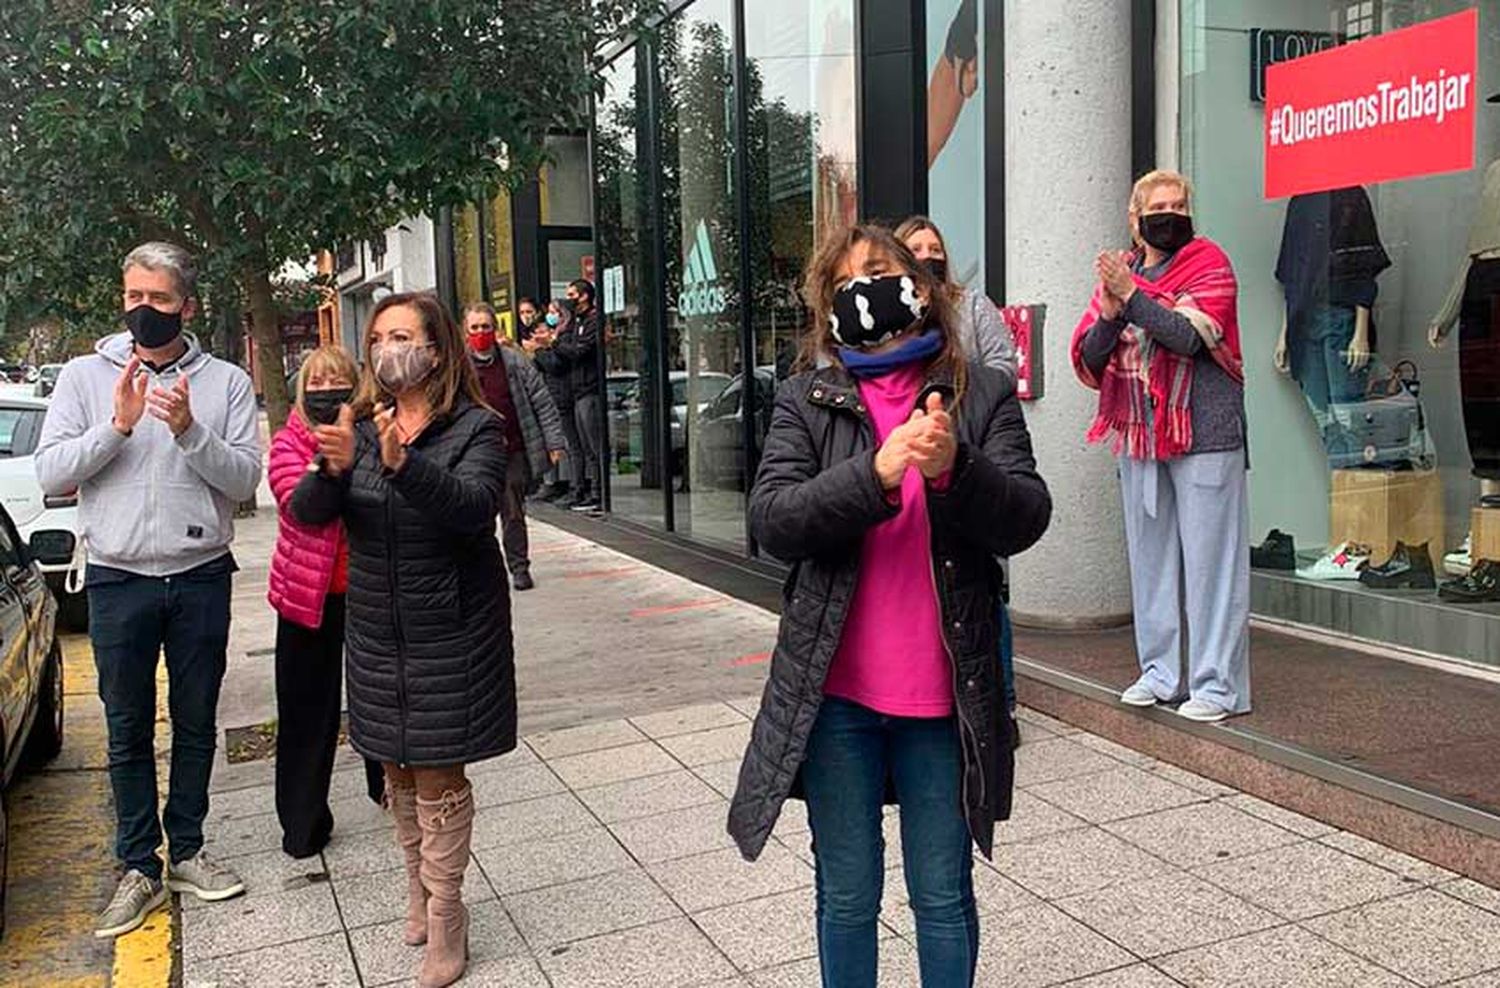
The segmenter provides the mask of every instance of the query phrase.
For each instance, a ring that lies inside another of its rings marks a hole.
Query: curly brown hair
[[[825,239],[809,262],[805,274],[803,292],[810,320],[803,337],[797,367],[801,370],[811,369],[826,361],[838,365],[838,344],[832,339],[830,319],[834,295],[846,282],[840,271],[848,254],[858,244],[867,242],[870,250],[886,259],[915,282],[918,290],[928,298],[928,307],[922,328],[937,328],[944,336],[944,347],[933,363],[935,369],[951,378],[957,392],[961,395],[966,379],[967,361],[957,334],[958,317],[952,299],[924,264],[920,264],[908,248],[885,227],[862,223],[834,232]]]
[[[377,402],[390,403],[393,399],[380,384],[375,375],[371,350],[372,346],[371,329],[382,314],[397,307],[406,307],[415,311],[428,338],[436,347],[436,367],[423,385],[435,419],[449,416],[461,397],[481,406],[486,405],[476,374],[468,355],[467,344],[463,334],[446,309],[433,294],[426,292],[392,293],[377,304],[366,321],[361,348],[363,369],[353,407],[356,417],[370,417]]]

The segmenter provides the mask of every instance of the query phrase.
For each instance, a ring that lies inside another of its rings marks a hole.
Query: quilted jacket
[[[766,553],[791,565],[770,673],[740,772],[727,826],[745,858],[757,857],[773,829],[785,798],[800,795],[798,777],[859,573],[861,548],[866,531],[900,511],[886,497],[874,471],[875,431],[854,382],[843,368],[832,366],[791,377],[780,387],[749,507],[751,533]],[[1009,817],[1013,776],[1013,728],[1004,700],[998,657],[1001,574],[995,557],[1013,556],[1038,541],[1050,521],[1051,497],[1035,466],[1030,440],[1012,381],[1002,372],[971,364],[965,389],[955,408],[959,447],[948,488],[928,491],[934,585],[939,601],[945,645],[952,661],[956,722],[960,743],[961,805],[973,840],[986,855],[991,854],[994,822]],[[953,404],[953,382],[932,375],[917,404],[935,389]]]
[[[286,620],[313,630],[321,627],[325,600],[333,579],[343,532],[339,521],[317,526],[303,525],[289,513],[290,498],[317,452],[317,441],[295,408],[272,442],[268,469],[269,483],[279,511],[277,540],[271,561],[268,598],[273,608]]]
[[[307,473],[291,499],[291,512],[301,523],[318,525],[342,518],[350,542],[346,637],[347,685],[351,743],[365,757],[410,766],[442,766],[468,763],[503,754],[516,746],[516,697],[510,602],[505,566],[496,537],[496,516],[503,496],[507,455],[503,424],[492,410],[463,399],[449,416],[433,420],[409,447],[405,465],[395,474],[383,468],[374,423],[365,419],[357,425],[354,466],[337,478]]]

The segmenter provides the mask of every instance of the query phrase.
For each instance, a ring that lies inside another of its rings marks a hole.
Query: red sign
[[[1017,353],[1017,397],[1023,400],[1033,400],[1041,397],[1043,388],[1043,370],[1041,364],[1042,348],[1040,335],[1045,316],[1045,305],[1013,305],[1000,308],[1002,319],[1011,333]]]
[[[1472,168],[1474,164],[1478,10],[1471,10],[1268,67],[1265,119],[1265,196],[1275,198]]]

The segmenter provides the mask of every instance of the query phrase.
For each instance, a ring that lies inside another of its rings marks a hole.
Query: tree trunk
[[[280,329],[270,281],[270,272],[263,266],[252,262],[246,265],[242,272],[243,289],[251,311],[252,335],[256,345],[256,360],[260,378],[261,391],[268,417],[270,430],[273,435],[284,426],[288,416],[289,402],[286,386],[286,375]]]

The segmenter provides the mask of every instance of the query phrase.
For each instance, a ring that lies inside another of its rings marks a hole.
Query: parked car
[[[61,651],[56,635],[57,604],[47,585],[40,566],[45,559],[68,559],[74,550],[72,533],[42,530],[34,534],[31,546],[22,541],[8,513],[0,507],[0,631],[5,646],[0,652],[0,934],[4,928],[5,883],[8,854],[6,799],[11,784],[22,767],[41,765],[53,759],[62,748],[64,715],[64,672]]]
[[[56,385],[57,380],[64,366],[63,364],[45,364],[38,371],[34,392],[36,397],[45,398],[50,397]]]
[[[739,490],[746,489],[743,422],[745,410],[743,376],[736,375],[701,414],[696,448],[697,468],[695,480],[715,488]],[[755,427],[753,432],[757,457],[770,422],[778,382],[774,366],[762,366],[755,369]]]
[[[37,479],[33,460],[48,402],[31,396],[0,395],[0,502],[9,513],[24,539],[29,540],[33,533],[44,530],[65,531],[73,535],[72,554],[68,559],[50,561],[41,565],[44,576],[58,599],[64,626],[70,630],[81,631],[87,628],[87,602],[83,587],[85,556],[77,494],[54,497],[45,495]]]
[[[729,384],[732,379],[729,374],[709,371],[700,372],[692,377],[685,371],[671,371],[669,378],[672,394],[671,445],[674,475],[681,474],[685,463],[690,384],[694,387],[694,402],[700,416]],[[606,388],[610,411],[611,442],[617,459],[627,458],[639,461],[641,450],[631,446],[642,442],[642,396],[639,375],[633,372],[618,372],[607,377]]]

